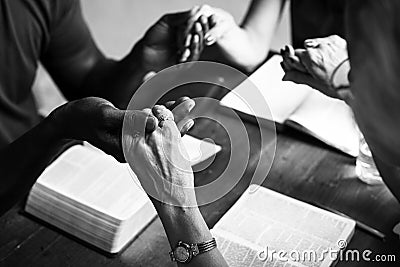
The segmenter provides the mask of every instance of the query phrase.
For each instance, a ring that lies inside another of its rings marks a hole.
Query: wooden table
[[[400,205],[385,186],[369,186],[359,181],[354,174],[355,160],[337,151],[310,137],[290,129],[283,129],[278,132],[276,151],[272,167],[263,185],[264,186],[301,200],[315,202],[334,208],[384,232],[388,237],[386,243],[357,229],[348,247],[361,250],[370,249],[375,254],[394,254],[400,263],[400,243],[392,231],[393,226],[400,221]],[[0,266],[176,266],[170,262],[168,254],[170,249],[161,223],[158,218],[150,224],[136,240],[122,253],[114,257],[109,257],[76,239],[23,213],[23,202],[0,218]],[[260,148],[260,136],[258,127],[250,123],[245,123],[251,146],[250,155],[245,173],[238,184],[227,195],[211,204],[201,207],[201,212],[211,228],[234,203],[249,185],[250,179],[259,160],[273,157],[269,149]],[[195,175],[196,183],[203,184],[213,180],[223,169],[229,159],[231,146],[245,146],[245,137],[235,137],[231,144],[221,125],[209,119],[198,119],[192,134],[201,138],[210,137],[223,148],[211,166]],[[221,106],[209,110],[217,117],[232,125],[240,125],[240,121],[224,113]],[[373,264],[365,262],[339,262],[337,266],[367,266]],[[376,266],[396,266],[396,263],[382,263]]]

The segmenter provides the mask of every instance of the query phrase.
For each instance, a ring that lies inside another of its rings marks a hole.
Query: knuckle
[[[107,117],[108,118],[110,113],[109,109],[110,108],[105,105],[101,105],[99,110],[99,114],[98,112],[101,121],[107,121]]]

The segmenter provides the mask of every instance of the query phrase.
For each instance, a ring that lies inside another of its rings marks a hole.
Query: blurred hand
[[[137,125],[140,125],[135,117],[126,117],[125,120],[123,145],[125,154],[128,162],[140,181],[143,188],[153,201],[156,207],[162,203],[183,207],[196,205],[196,200],[194,190],[194,178],[191,165],[181,140],[181,135],[175,122],[173,113],[164,106],[155,106],[151,111],[152,115],[156,117],[158,121],[158,125],[153,132],[143,131],[143,127],[138,128]]]
[[[188,33],[185,32],[188,27],[195,29],[191,32],[192,37],[189,43],[191,54],[186,58],[189,60],[197,60],[202,49],[203,35],[193,19],[197,13],[197,8],[188,11],[170,14],[165,15],[152,26],[148,30],[138,44],[139,49],[135,46],[134,50],[130,53],[135,55],[135,60],[137,57],[141,58],[141,62],[145,70],[157,72],[180,62],[180,60],[185,52],[185,39]]]
[[[207,46],[213,45],[215,43],[223,41],[231,30],[241,30],[239,26],[236,24],[232,15],[224,10],[206,5],[195,8],[192,17],[186,27],[185,31],[186,36],[185,41],[185,52],[180,61],[188,61],[193,59],[187,56],[193,54],[200,55],[203,49],[203,44]],[[195,39],[200,41],[199,50],[193,50],[191,43],[197,34],[201,37]],[[192,27],[193,21],[195,21],[193,26]]]
[[[298,49],[294,50],[291,46],[286,46],[281,52],[283,59],[282,66],[285,72],[284,80],[289,80],[298,83],[306,84],[316,89],[329,96],[342,99],[347,98],[350,93],[349,86],[348,75],[350,68],[348,60],[347,45],[346,41],[337,35],[334,35],[324,38],[309,39],[304,42],[305,49]]]
[[[215,8],[207,7],[205,14],[212,12],[208,19],[209,23],[209,27],[210,29],[205,36],[205,41],[207,46],[211,45],[226,38],[229,33],[235,30],[240,30],[240,27],[236,23],[232,15],[224,10],[219,8]],[[211,8],[211,11],[208,11],[207,8]]]
[[[157,118],[153,116],[149,109],[134,111],[131,110],[127,111],[117,109],[108,101],[102,98],[88,97],[67,103],[53,111],[50,116],[56,126],[63,130],[63,138],[73,139],[87,141],[107,153],[113,156],[120,162],[126,162],[122,151],[121,136],[124,116],[134,117],[136,121],[143,122],[142,127],[147,132],[151,132],[156,129],[158,122]],[[169,102],[168,106],[176,117],[176,122],[183,136],[193,126],[194,122],[188,116],[189,112],[194,108],[194,101],[186,97],[173,101]]]
[[[198,60],[204,48],[205,42],[204,36],[209,30],[209,24],[208,17],[211,15],[210,10],[206,5],[204,6],[195,6],[192,10],[192,16],[186,21],[184,29],[181,33],[183,38],[183,52],[180,58],[180,62],[185,62]]]

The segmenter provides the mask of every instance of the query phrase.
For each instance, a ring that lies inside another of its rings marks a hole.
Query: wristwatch
[[[175,261],[181,263],[189,263],[192,259],[194,257],[200,254],[210,251],[218,246],[217,245],[215,238],[213,238],[209,241],[203,242],[201,243],[189,244],[182,241],[179,241],[174,249],[170,252],[169,252],[171,259],[171,261]]]

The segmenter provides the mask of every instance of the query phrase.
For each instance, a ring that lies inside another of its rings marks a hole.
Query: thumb
[[[163,138],[166,138],[165,141],[169,141],[173,143],[175,143],[175,141],[179,141],[181,138],[181,134],[175,122],[170,120],[164,120],[166,121],[162,121],[161,125],[160,125]]]
[[[213,44],[219,40],[225,33],[227,31],[227,27],[226,23],[222,21],[223,22],[218,23],[207,32],[205,36],[206,45],[209,46]]]
[[[143,137],[146,133],[150,133],[154,131],[158,126],[158,122],[157,118],[152,115],[150,109],[150,112],[146,109],[142,111],[137,111],[129,110],[125,112],[123,123],[123,135],[129,135],[134,139]]]
[[[146,114],[143,115],[146,116],[145,121],[145,130],[147,133],[151,133],[152,132],[157,128],[158,124],[159,123],[157,118],[153,115],[152,111],[150,108],[147,108],[142,110],[142,112]]]

